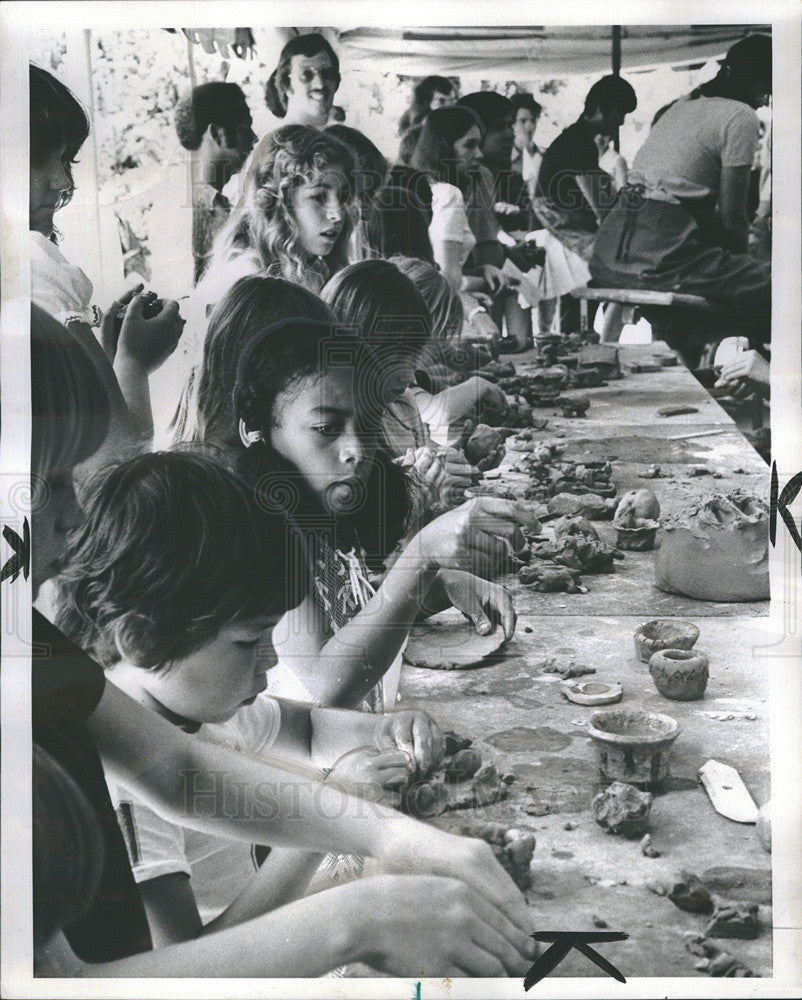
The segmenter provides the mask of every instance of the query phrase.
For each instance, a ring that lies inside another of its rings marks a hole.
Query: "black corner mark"
[[[802,472],[797,473],[784,487],[780,493],[779,488],[776,461],[772,463],[771,478],[770,517],[769,532],[772,546],[776,545],[776,536],[777,514],[779,513],[789,532],[798,550],[802,553],[802,536],[794,523],[792,514],[788,509],[802,489]]]
[[[623,932],[611,931],[561,931],[559,932],[540,932],[530,935],[537,941],[551,943],[551,947],[544,952],[529,970],[524,979],[524,990],[526,991],[555,969],[574,947],[610,976],[623,984],[627,981],[621,972],[594,949],[589,946],[590,941],[596,943],[627,940],[629,935]]]
[[[14,551],[14,555],[7,560],[0,571],[0,583],[10,577],[11,583],[15,582],[21,571],[26,582],[29,576],[30,556],[30,531],[27,516],[23,522],[23,534],[22,538],[11,528],[7,525],[3,527],[3,537]]]

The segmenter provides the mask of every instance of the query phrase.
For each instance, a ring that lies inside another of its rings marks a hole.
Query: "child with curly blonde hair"
[[[349,148],[337,138],[310,126],[288,125],[265,136],[255,148],[240,199],[214,243],[210,260],[197,292],[204,305],[213,307],[239,278],[254,273],[284,278],[318,292],[331,275],[360,256],[354,240],[359,211],[354,182],[356,165]]]

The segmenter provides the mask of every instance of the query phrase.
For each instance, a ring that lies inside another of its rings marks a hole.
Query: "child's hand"
[[[459,570],[441,570],[438,576],[447,596],[454,607],[470,619],[480,635],[490,635],[501,623],[507,641],[514,635],[517,617],[511,596],[505,587]]]
[[[118,360],[127,360],[135,363],[149,375],[157,369],[175,349],[184,326],[184,322],[179,313],[178,303],[173,300],[159,301],[153,293],[141,293],[134,296],[127,307],[120,332],[117,350]],[[155,315],[146,318],[147,313],[158,304],[160,308]]]
[[[427,446],[423,446],[414,451],[414,460],[412,468],[423,483],[434,491],[440,491],[445,477],[445,464],[438,452]]]
[[[416,872],[413,877],[381,876],[360,880],[351,891],[361,893],[356,901],[357,913],[370,915],[359,935],[366,961],[379,971],[398,977],[409,976],[410,955],[414,954],[415,976],[523,977],[537,956],[539,948],[530,935],[533,926],[524,931],[507,917],[497,898],[478,892],[457,877],[450,878],[421,875]],[[414,899],[414,919],[410,907]]]
[[[400,802],[400,793],[408,784],[410,773],[408,768],[409,760],[408,754],[388,747],[366,746],[354,749],[340,757],[331,770],[327,778],[327,782],[339,785],[347,792],[372,801],[379,801],[389,806],[397,806]]]
[[[109,359],[113,364],[115,357],[125,311],[134,296],[142,292],[144,285],[141,282],[127,291],[111,304],[108,310],[104,313],[100,328],[101,336],[101,343]]]
[[[537,524],[531,510],[525,503],[486,497],[472,499],[435,519],[419,531],[410,542],[407,551],[409,556],[420,560],[429,567],[459,569],[474,573],[486,579],[494,579],[507,567],[509,560],[509,548],[505,541],[514,544],[521,539],[521,527]]]
[[[499,386],[480,376],[475,376],[474,380],[477,402],[481,399],[485,405],[491,407],[494,414],[498,414],[498,418],[503,420],[509,412],[509,402],[505,393]]]
[[[464,491],[471,486],[474,478],[478,476],[478,471],[468,462],[463,453],[454,448],[449,447],[441,450],[440,455],[444,465],[444,477],[440,487],[440,497],[442,503],[447,509],[465,501]]]
[[[534,920],[518,887],[496,859],[490,846],[483,841],[453,835],[424,824],[401,825],[400,818],[395,831],[377,851],[375,858],[381,870],[389,873],[410,874],[414,871],[416,879],[423,875],[436,875],[460,879],[486,904],[491,903],[496,911],[492,920],[499,928],[503,927],[510,940],[531,934],[534,930]]]
[[[493,265],[487,264],[481,267],[483,277],[486,284],[494,294],[495,294],[513,285],[508,276],[499,268]]]
[[[384,715],[376,737],[377,745],[381,747],[394,747],[404,753],[411,764],[410,770],[414,774],[416,767],[419,774],[426,774],[442,759],[445,747],[445,739],[442,732],[426,713],[419,711],[399,711]]]

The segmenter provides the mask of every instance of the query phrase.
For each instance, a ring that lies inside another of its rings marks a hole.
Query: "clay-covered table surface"
[[[557,415],[557,409],[541,408],[534,413],[549,420],[545,430],[532,432],[534,442],[557,442],[563,447],[561,458],[580,462],[610,460],[618,498],[631,489],[651,488],[660,502],[663,516],[673,516],[689,502],[738,489],[769,499],[769,468],[742,435],[731,418],[706,392],[681,364],[657,373],[625,374],[623,379],[600,388],[582,390],[592,401],[587,417],[570,419]],[[588,594],[542,594],[520,585],[513,574],[503,581],[513,590],[519,612],[553,615],[594,614],[629,614],[649,616],[695,616],[768,615],[769,602],[725,603],[702,601],[660,591],[654,583],[654,552],[626,552],[613,574],[582,575],[582,584],[588,588]],[[530,479],[519,470],[527,455],[515,449],[515,436],[509,438],[507,453],[499,469],[481,484],[481,489],[496,492],[507,490],[521,496]],[[619,350],[622,364],[668,350],[664,344],[622,346]],[[699,414],[667,418],[656,418],[656,408],[678,400],[697,407]],[[613,545],[616,533],[610,521],[593,521],[602,539]],[[641,478],[654,465],[660,466],[660,479]],[[514,358],[517,370],[526,371],[526,366]]]
[[[753,649],[771,643],[765,619],[744,616],[695,619],[702,633],[696,646],[710,657],[710,680],[703,701],[673,702],[658,694],[645,665],[636,658],[631,634],[644,618],[607,614],[566,618],[521,614],[516,634],[501,661],[471,670],[449,672],[405,666],[401,691],[404,706],[423,708],[443,727],[471,737],[484,760],[515,776],[508,800],[480,809],[449,814],[462,819],[471,816],[532,830],[537,839],[528,898],[540,930],[593,930],[595,919],[631,935],[626,942],[599,947],[627,976],[694,976],[697,958],[685,951],[683,933],[702,932],[707,918],[685,912],[648,888],[685,870],[701,876],[720,865],[750,870],[750,888],[741,896],[762,903],[761,917],[770,922],[770,857],[759,844],[754,826],[735,823],[716,813],[697,779],[697,769],[712,758],[736,768],[758,806],[769,799],[768,682]],[[561,695],[558,676],[542,673],[538,665],[549,656],[593,666],[597,674],[584,678],[623,682],[624,694],[620,707],[640,707],[672,716],[679,724],[667,787],[654,798],[649,829],[660,858],[644,857],[636,840],[607,834],[593,821],[591,797],[609,783],[601,780],[586,723],[596,709],[570,703]],[[720,945],[761,976],[771,971],[771,930],[767,925],[755,941],[717,940]],[[602,975],[582,956],[572,952],[555,974],[563,976]],[[726,722],[713,719],[709,712],[735,715]]]
[[[662,341],[644,345],[619,345],[618,349],[623,378],[609,381],[606,386],[590,389],[568,390],[568,393],[588,393],[592,401],[588,417],[610,424],[621,425],[653,423],[680,431],[687,425],[703,430],[702,425],[734,425],[732,419],[718,403],[704,390],[679,359],[675,366],[663,368],[658,372],[630,372],[627,367],[633,364],[651,363],[657,355],[673,354]],[[532,353],[509,357],[519,374],[536,371],[531,365]],[[697,412],[668,417],[658,416],[658,410],[668,406],[685,406],[694,408]],[[540,415],[549,408],[535,411]]]

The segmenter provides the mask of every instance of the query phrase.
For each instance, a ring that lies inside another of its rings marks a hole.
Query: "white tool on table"
[[[700,768],[698,774],[715,810],[727,818],[740,823],[757,823],[758,809],[737,771],[730,766],[714,760],[710,760]]]

